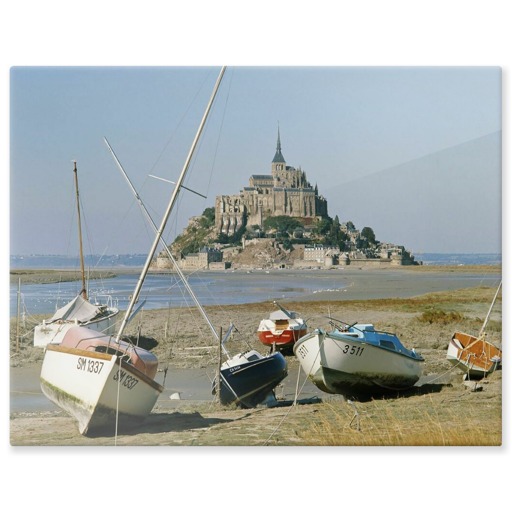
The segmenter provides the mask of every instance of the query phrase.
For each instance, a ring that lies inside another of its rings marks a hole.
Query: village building
[[[320,245],[314,244],[316,245],[306,245],[304,248],[304,261],[316,262],[320,263],[324,263],[327,258],[337,259],[341,252],[339,248],[332,246],[328,246]]]
[[[192,271],[197,270],[205,270],[224,269],[229,266],[223,260],[223,253],[219,249],[208,247],[203,247],[196,253],[190,253],[184,256],[180,254],[173,256],[181,270],[188,270]],[[155,268],[159,270],[173,270],[173,265],[166,252],[162,252],[156,259]]]

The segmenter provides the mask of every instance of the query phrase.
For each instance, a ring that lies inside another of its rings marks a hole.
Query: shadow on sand
[[[376,390],[371,393],[365,394],[359,394],[356,396],[333,395],[331,401],[335,397],[340,397],[340,400],[351,400],[357,402],[368,402],[374,400],[396,399],[401,398],[405,398],[424,395],[441,392],[445,387],[452,387],[452,384],[442,383],[426,383],[419,386],[414,386],[410,388],[402,390]]]
[[[155,434],[186,431],[188,430],[208,428],[217,424],[228,423],[249,417],[253,412],[249,412],[243,416],[234,419],[206,418],[197,412],[187,413],[174,412],[170,413],[164,412],[159,413],[151,413],[142,424],[134,425],[127,425],[118,427],[117,435]],[[114,426],[87,432],[87,437],[93,438],[102,437],[112,437],[116,435]]]

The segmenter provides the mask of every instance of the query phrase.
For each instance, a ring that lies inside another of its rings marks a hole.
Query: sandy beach
[[[446,361],[446,348],[453,331],[478,332],[501,277],[501,268],[486,269],[483,273],[489,281],[482,285],[482,269],[416,269],[389,271],[353,269],[347,274],[351,285],[343,292],[329,292],[302,297],[297,302],[285,304],[308,319],[309,328],[328,327],[326,314],[345,321],[373,323],[379,329],[396,333],[407,347],[421,352],[425,359],[423,377],[413,389],[362,403],[348,403],[342,396],[323,393],[306,379],[293,355],[287,355],[289,375],[276,390],[277,403],[248,410],[219,406],[211,392],[211,381],[215,374],[218,349],[209,330],[195,309],[145,310],[130,330],[135,334],[140,323],[144,334],[159,340],[154,352],[159,356],[161,371],[157,376],[166,388],[144,425],[116,436],[86,437],[79,434],[74,420],[58,409],[41,394],[38,379],[43,350],[31,346],[30,335],[17,347],[11,318],[10,419],[10,444],[15,446],[290,446],[346,445],[350,446],[473,445],[500,446],[502,441],[502,413],[501,370],[496,371],[481,383],[481,389],[472,388],[463,382],[461,374]],[[259,321],[274,309],[269,302],[231,306],[210,306],[206,309],[214,324],[225,328],[233,319],[240,333],[227,345],[231,353],[247,349],[247,343],[262,352],[266,349],[257,341],[256,332]],[[501,297],[493,311],[487,331],[491,341],[501,345]],[[457,322],[440,313],[433,322],[425,321],[425,311],[454,312],[459,313]]]

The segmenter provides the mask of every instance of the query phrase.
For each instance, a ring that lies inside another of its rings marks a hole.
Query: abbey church
[[[216,197],[215,212],[215,224],[217,232],[231,235],[245,225],[250,226],[256,225],[261,227],[266,218],[276,216],[287,216],[301,218],[305,224],[312,223],[315,219],[327,216],[327,200],[318,194],[318,188],[311,186],[302,170],[287,165],[281,150],[280,134],[278,129],[276,152],[271,164],[271,174],[259,175],[252,175],[249,179],[249,186],[243,188],[238,195],[224,195]]]

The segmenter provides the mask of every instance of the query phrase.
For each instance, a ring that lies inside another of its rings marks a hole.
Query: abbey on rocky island
[[[266,218],[277,216],[287,216],[301,218],[305,225],[311,224],[318,218],[327,217],[327,201],[323,196],[319,195],[317,185],[313,188],[309,182],[304,171],[287,165],[281,151],[280,134],[278,129],[276,152],[272,161],[270,175],[252,175],[249,179],[249,186],[245,187],[236,195],[222,195],[216,197],[215,212],[215,226],[217,232],[231,235],[244,226],[262,226]]]
[[[328,215],[327,200],[319,194],[317,186],[312,187],[304,171],[287,165],[281,150],[280,132],[278,128],[276,150],[271,165],[271,174],[256,174],[249,177],[249,185],[235,195],[221,195],[216,197],[214,218],[210,207],[207,215],[191,218],[183,234],[177,237],[172,248],[179,266],[186,271],[200,268],[219,269],[232,267],[262,268],[290,266],[294,268],[324,267],[331,268],[353,264],[364,266],[417,265],[413,255],[402,246],[376,241],[372,228],[356,229],[352,222],[340,223],[337,215],[333,221]],[[298,218],[303,229],[287,233],[279,242],[275,227],[270,228],[264,224],[268,218],[283,216]],[[334,233],[329,240],[315,231],[319,220],[330,221]],[[161,270],[173,267],[167,255],[163,250],[155,262],[155,268]],[[241,233],[240,239],[234,242],[226,237]]]

